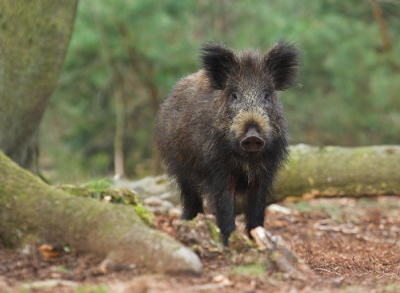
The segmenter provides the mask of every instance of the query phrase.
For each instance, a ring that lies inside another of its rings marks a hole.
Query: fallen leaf
[[[56,249],[52,246],[48,244],[42,244],[38,249],[44,259],[49,260],[51,260],[59,256],[61,252],[59,251],[61,250]]]

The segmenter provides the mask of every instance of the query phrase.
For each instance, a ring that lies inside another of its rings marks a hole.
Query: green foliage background
[[[125,102],[126,124],[124,143],[126,173],[130,178],[151,174],[152,137],[155,121],[154,97],[161,103],[175,82],[180,78],[198,70],[198,50],[205,41],[219,40],[236,49],[257,48],[265,52],[271,43],[283,37],[297,42],[304,52],[303,58],[302,87],[285,91],[281,96],[289,124],[291,144],[304,143],[319,145],[340,145],[349,146],[400,143],[400,38],[400,1],[390,1],[381,4],[393,47],[390,52],[384,52],[379,27],[373,16],[371,2],[356,0],[273,0],[269,1],[227,0],[175,1],[171,0],[81,0],[69,50],[57,88],[53,95],[41,127],[42,166],[51,180],[76,182],[113,174],[113,142],[115,131],[115,93],[122,93]]]

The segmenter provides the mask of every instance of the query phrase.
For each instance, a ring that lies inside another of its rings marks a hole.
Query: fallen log
[[[317,197],[342,196],[353,196],[400,195],[400,146],[339,147],[335,146],[318,147],[301,144],[289,147],[289,160],[278,174],[272,195],[268,200],[268,205],[285,199],[294,200],[302,200]],[[146,178],[132,182],[122,180],[113,183],[117,187],[122,187],[134,190],[143,200],[147,196],[159,195],[168,192],[174,192],[176,196],[171,196],[173,202],[179,203],[178,191],[168,185],[165,177],[160,176]],[[243,203],[238,200],[237,211],[243,211]]]
[[[286,168],[279,173],[278,179],[274,186],[273,197],[270,202],[272,203],[285,199],[305,199],[324,196],[351,196],[384,195],[400,195],[400,146],[385,146],[347,147],[328,146],[326,147],[318,147],[301,144],[290,147],[290,158]]]
[[[140,261],[157,272],[167,272],[186,271],[200,273],[202,266],[196,254],[173,239],[150,228],[143,223],[133,208],[128,206],[104,203],[91,199],[74,196],[49,186],[44,183],[37,177],[20,167],[0,151],[0,237],[4,243],[10,246],[22,245],[28,241],[34,241],[38,243],[46,242],[56,245],[63,245],[67,243],[79,252],[91,253],[118,262],[133,262]]]

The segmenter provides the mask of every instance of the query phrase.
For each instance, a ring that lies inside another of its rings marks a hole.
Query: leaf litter
[[[155,216],[157,229],[175,238],[193,249],[201,258],[204,269],[202,274],[198,276],[184,274],[164,276],[155,274],[139,262],[128,264],[105,264],[104,260],[85,255],[77,255],[74,248],[53,248],[50,243],[29,244],[20,251],[10,251],[0,244],[0,292],[177,292],[366,292],[400,292],[400,286],[400,198],[387,196],[371,198],[321,198],[299,203],[285,202],[268,210],[264,228],[274,237],[278,236],[311,270],[314,277],[298,278],[268,263],[268,258],[259,246],[249,240],[244,231],[244,220],[242,216],[237,217],[237,231],[231,239],[231,248],[225,249],[220,243],[217,229],[209,223],[213,222],[213,216],[203,216],[192,222],[192,226],[173,217]]]

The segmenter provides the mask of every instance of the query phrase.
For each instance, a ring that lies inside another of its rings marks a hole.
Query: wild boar
[[[175,179],[180,190],[183,209],[182,219],[190,220],[203,211],[203,195],[210,202],[222,235],[224,245],[228,244],[229,235],[235,230],[235,220],[234,204],[237,197],[244,197],[245,205],[246,228],[248,232],[258,226],[263,226],[265,216],[266,200],[270,195],[273,182],[279,169],[287,155],[287,126],[277,92],[296,86],[299,67],[299,51],[293,43],[281,40],[276,43],[264,54],[250,50],[236,54],[229,48],[221,43],[213,42],[204,45],[201,52],[202,69],[178,81],[159,111],[156,132],[157,144],[166,165],[168,174]]]

